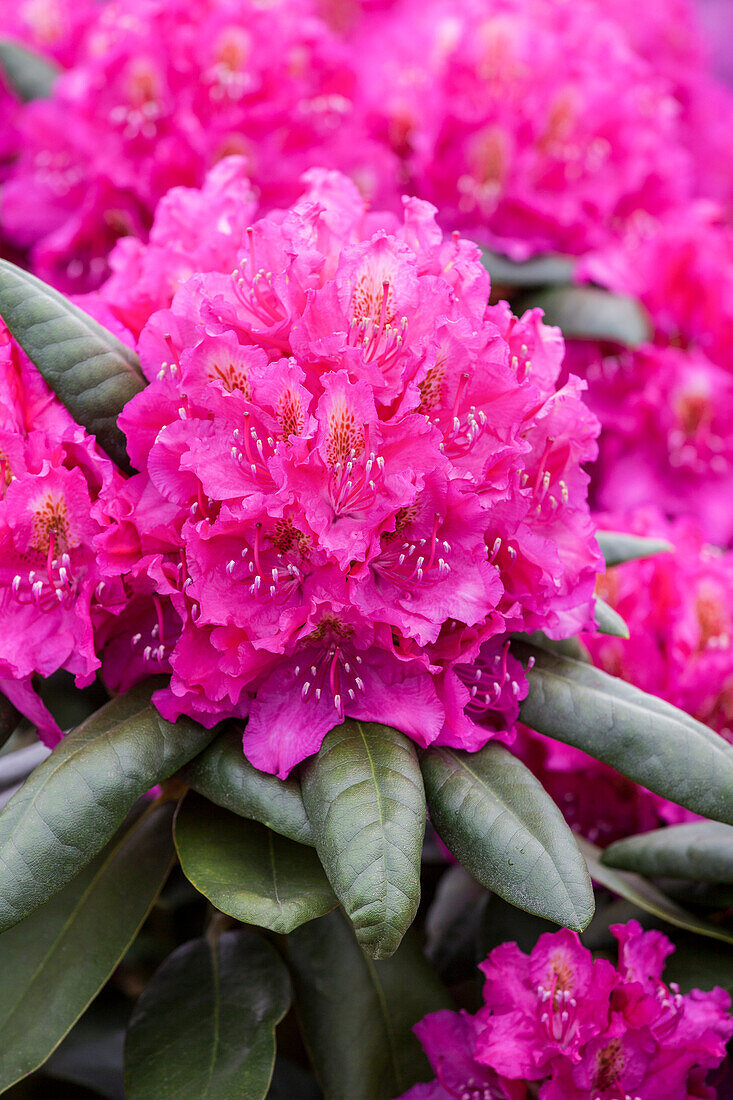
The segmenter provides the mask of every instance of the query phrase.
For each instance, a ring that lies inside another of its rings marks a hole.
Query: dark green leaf
[[[671,543],[662,539],[648,538],[620,532],[604,531],[597,531],[597,540],[607,568],[629,561],[643,559],[662,553],[672,552],[674,548]]]
[[[124,406],[145,384],[136,354],[113,335],[61,294],[32,275],[7,261],[0,259],[0,314],[7,327],[53,390],[75,419],[94,435],[102,448],[121,468],[129,468],[124,434],[117,425],[117,418]]]
[[[241,921],[285,934],[302,924],[324,914],[336,905],[336,900],[314,850],[282,837],[258,823],[247,820],[218,807],[195,794],[189,794],[178,811],[175,829],[175,841],[183,871],[192,884],[219,909]]]
[[[103,706],[110,698],[99,679],[83,689],[77,689],[73,675],[62,668],[46,678],[40,679],[38,686],[38,693],[42,701],[56,721],[61,730],[70,730],[79,725]]]
[[[492,282],[511,287],[536,287],[558,284],[566,284],[572,281],[577,261],[573,257],[556,254],[539,255],[524,261],[515,261],[506,256],[487,249],[482,249],[482,263],[490,274]]]
[[[143,685],[113,700],[69,734],[33,773],[0,814],[0,931],[20,921],[70,881],[106,845],[139,797],[156,784],[166,779],[206,745],[214,734],[186,718],[169,724],[149,703],[152,687]]]
[[[677,826],[661,828],[648,833],[620,840],[605,850],[601,858],[604,864],[624,870],[631,870],[647,876],[664,876],[712,883],[733,884],[733,827],[716,822],[696,822]]]
[[[0,68],[7,84],[20,100],[25,102],[48,97],[52,94],[54,84],[60,72],[59,66],[49,59],[29,50],[24,46],[7,38],[0,41]]]
[[[243,817],[259,821],[275,831],[300,843],[313,845],[312,831],[304,807],[299,783],[293,778],[284,781],[253,767],[243,755],[241,734],[235,729],[230,729],[221,735],[199,756],[188,765],[183,774],[185,780],[193,789],[213,802]]]
[[[578,637],[557,640],[551,639],[540,631],[535,631],[529,634],[518,634],[513,636],[517,641],[521,641],[552,653],[589,663],[590,659],[587,651]]]
[[[630,636],[627,624],[617,611],[600,598],[596,596],[594,613],[596,624],[600,633],[628,639]]]
[[[652,327],[645,310],[635,299],[590,286],[559,286],[527,295],[517,306],[517,313],[524,309],[539,307],[544,311],[546,323],[559,326],[565,337],[612,342],[631,347],[637,346],[651,339]]]
[[[481,926],[483,914],[491,894],[485,889],[459,864],[454,864],[446,868],[439,882],[425,919],[425,953],[440,977],[449,984],[464,980],[474,980],[475,968],[478,961],[475,948]]]
[[[123,1052],[125,1028],[129,1012],[123,1002],[111,1010],[104,991],[91,1005],[43,1067],[43,1073],[56,1081],[65,1080],[91,1089],[106,1100],[125,1100],[123,1073]]]
[[[0,971],[2,975],[2,997],[0,1001],[0,1092],[39,1066],[54,1050],[110,976],[140,928],[168,874],[174,856],[171,832],[172,805],[151,808],[120,838],[55,897],[20,924],[0,936]]]
[[[633,903],[643,910],[681,929],[728,943],[733,943],[733,932],[698,918],[675,903],[653,884],[636,874],[617,871],[599,862],[601,850],[582,838],[578,838],[578,844],[585,857],[592,879],[601,886]]]
[[[660,888],[671,898],[686,906],[698,907],[711,910],[733,910],[733,883],[724,885],[694,882],[688,880],[664,879],[659,884]]]
[[[704,816],[733,824],[733,747],[712,730],[671,705],[589,665],[516,641],[512,650],[525,663],[533,657],[536,665],[528,671],[529,693],[520,710],[521,720],[537,731],[578,748],[603,761],[654,792]]]
[[[354,924],[358,941],[372,958],[386,958],[394,952],[415,917],[420,897],[420,860],[425,827],[425,794],[414,744],[398,732],[384,725],[348,720],[327,735],[317,756],[306,764],[302,779],[303,800],[313,829],[316,848],[337,897]]]
[[[676,950],[667,958],[663,977],[666,983],[677,982],[684,994],[694,988],[708,990],[716,986],[721,986],[733,995],[733,947],[708,940],[704,940],[697,936],[677,932],[673,937]],[[728,1095],[720,1091],[718,1094],[719,1100]]]
[[[5,695],[0,692],[0,748],[6,743],[16,728],[20,720],[20,716],[17,710]]]
[[[478,950],[478,961],[482,960],[496,947],[508,941],[516,942],[521,950],[527,954],[531,953],[540,935],[547,933],[557,933],[557,928],[555,924],[516,908],[507,903],[496,894],[491,894],[484,910],[482,917],[477,946]]]
[[[291,989],[288,973],[276,951],[260,936],[249,930],[236,930],[186,943],[165,960],[138,1000],[129,1025],[125,1049],[125,1079],[127,1100],[240,1100],[265,1100],[270,1083],[275,1057],[275,1028],[290,1007]]]
[[[428,1013],[451,1005],[447,994],[425,960],[414,933],[409,933],[391,959],[374,962],[363,954],[341,910],[297,930],[287,941],[296,994],[296,1004],[310,1056],[326,1100],[391,1100],[419,1081],[429,1080],[432,1074],[411,1027]]]
[[[323,1100],[322,1094],[313,1074],[306,1070],[301,1066],[279,1055],[276,1060],[271,1087],[266,1100]]]
[[[586,866],[564,817],[530,771],[504,747],[493,742],[475,754],[444,747],[430,748],[423,753],[421,760],[431,820],[447,847],[481,884],[521,909],[580,931],[589,923],[594,911],[593,893]]]

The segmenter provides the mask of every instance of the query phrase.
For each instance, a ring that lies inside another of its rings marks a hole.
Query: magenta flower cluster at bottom
[[[484,1006],[474,1015],[441,1010],[428,1016],[415,1027],[436,1074],[435,1081],[413,1087],[400,1100],[522,1100],[533,1095],[542,1100],[691,1100],[716,1097],[716,1091],[706,1083],[710,1070],[720,1065],[733,1030],[729,996],[722,988],[681,994],[676,983],[665,984],[661,978],[666,958],[675,948],[660,931],[643,931],[636,921],[610,927],[618,943],[618,965],[594,957],[568,929],[542,935],[528,956],[514,943],[503,943],[480,966],[486,978],[483,992]]]

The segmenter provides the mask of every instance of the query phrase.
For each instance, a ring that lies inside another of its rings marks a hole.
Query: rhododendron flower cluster
[[[510,737],[527,681],[508,649],[509,631],[541,628],[558,638],[590,625],[593,586],[599,560],[586,503],[587,476],[580,465],[595,455],[596,420],[584,409],[576,379],[555,390],[564,348],[558,332],[543,325],[537,311],[515,319],[505,305],[488,306],[489,282],[476,245],[441,235],[429,205],[407,199],[403,218],[368,212],[356,188],[344,176],[314,169],[298,204],[260,219],[247,229],[234,271],[194,274],[142,330],[138,347],[150,385],[128,404],[120,419],[136,474],[110,503],[109,525],[98,541],[103,572],[122,581],[128,598],[122,615],[111,605],[105,673],[113,688],[149,672],[171,669],[171,684],[155,700],[169,719],[184,711],[210,726],[223,716],[249,716],[243,747],[253,764],[282,776],[318,747],[326,732],[346,717],[387,721],[419,741],[478,749],[490,736]],[[147,260],[166,255],[159,239]],[[131,673],[130,653],[142,658]]]
[[[30,249],[34,270],[63,289],[80,292],[98,286],[107,273],[106,256],[120,236],[146,237],[155,204],[174,185],[200,186],[206,170],[228,153],[247,155],[252,179],[267,207],[293,201],[301,172],[316,164],[350,173],[364,192],[397,209],[401,189],[437,204],[444,229],[458,228],[519,258],[545,249],[581,253],[614,240],[638,220],[682,211],[698,196],[731,203],[729,135],[733,97],[710,76],[688,4],[663,3],[642,14],[630,3],[607,5],[595,0],[476,0],[338,4],[285,0],[263,6],[251,0],[110,0],[97,8],[50,100],[28,104],[20,119],[22,148],[1,201],[4,232],[19,248]]]
[[[101,455],[91,437],[72,420],[4,330],[0,327],[0,613],[4,627],[0,633],[0,688],[38,727],[40,734],[53,745],[61,733],[33,689],[32,678],[36,672],[45,677],[62,668],[74,674],[79,687],[91,682],[100,663],[96,655],[93,633],[92,604],[100,582],[92,539],[101,529],[93,514],[95,501],[123,481],[109,460]]]
[[[679,138],[678,107],[669,85],[632,48],[620,26],[597,4],[579,0],[547,4],[544,0],[504,0],[419,3],[403,0],[384,11],[376,7],[358,28],[363,76],[361,84],[372,126],[402,157],[411,191],[437,204],[443,225],[458,228],[519,258],[547,249],[580,253],[607,240],[638,209],[657,214],[686,201],[691,191],[691,161]]]
[[[231,155],[208,172],[202,188],[175,187],[171,189],[157,206],[148,240],[144,243],[134,236],[123,237],[110,253],[111,274],[99,291],[79,297],[79,303],[90,312],[103,310],[136,339],[153,313],[169,306],[178,287],[195,273],[233,270],[246,237],[247,229],[255,218],[259,206],[250,182],[246,158]]]
[[[297,195],[299,174],[315,163],[355,170],[367,189],[390,179],[389,154],[373,146],[359,126],[353,107],[355,77],[349,51],[318,17],[307,0],[283,0],[265,5],[248,0],[113,0],[102,5],[79,62],[58,79],[52,98],[30,103],[22,117],[23,150],[1,201],[5,233],[20,248],[30,248],[36,273],[66,290],[80,292],[96,287],[107,273],[106,257],[115,240],[124,235],[145,236],[157,201],[174,185],[200,185],[207,169],[228,153],[247,153],[252,177],[268,203],[289,202]]]
[[[674,551],[614,567],[598,578],[597,592],[626,620],[631,638],[585,635],[582,641],[595,666],[679,707],[733,742],[733,554],[709,546],[692,520],[665,521],[657,509],[645,508],[629,516],[597,515],[599,528],[667,539]],[[691,819],[694,815],[638,786],[578,750],[523,729],[516,748],[540,778],[575,830],[602,846],[625,835],[648,830],[664,822],[675,823]]]
[[[594,476],[594,503],[601,509],[622,511],[653,502],[667,514],[696,517],[709,541],[726,546],[733,540],[733,434],[730,429],[730,411],[733,406],[733,280],[733,235],[712,206],[695,206],[678,218],[655,221],[629,232],[621,243],[583,258],[578,274],[613,291],[632,295],[646,307],[653,326],[653,340],[633,350],[587,342],[569,342],[567,364],[589,381],[589,402],[604,426],[600,460]]]
[[[3,38],[19,44],[64,67],[70,66],[82,53],[86,30],[93,22],[97,6],[94,0],[0,0],[0,24]],[[4,77],[0,73],[0,182],[4,179],[12,161],[19,151],[20,136],[17,123],[21,108],[20,102],[8,86]]]
[[[412,1087],[401,1100],[521,1100],[531,1094],[545,1100],[684,1100],[694,1097],[714,1099],[717,1092],[706,1084],[709,1072],[723,1061],[726,1043],[733,1033],[729,995],[721,988],[682,994],[676,984],[665,985],[662,976],[666,958],[675,948],[660,931],[643,931],[636,921],[610,927],[618,943],[618,964],[594,958],[570,930],[542,935],[528,956],[513,943],[499,945],[480,966],[485,976],[482,1008],[474,1015],[441,1011],[427,1017],[415,1027],[436,1074],[434,1083]]]
[[[733,555],[706,544],[699,529],[689,519],[666,523],[654,509],[644,509],[623,522],[616,516],[597,516],[600,527],[665,538],[674,546],[673,552],[619,565],[597,579],[597,592],[622,615],[629,626],[631,638],[587,637],[583,640],[595,664],[674,704],[733,742]]]

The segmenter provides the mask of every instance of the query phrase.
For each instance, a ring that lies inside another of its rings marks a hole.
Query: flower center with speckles
[[[35,502],[33,509],[33,523],[30,547],[38,556],[45,559],[45,569],[30,569],[26,577],[21,572],[14,576],[11,585],[11,593],[18,602],[24,604],[33,603],[40,611],[51,611],[60,604],[67,608],[72,605],[79,582],[73,575],[70,552],[79,546],[79,539],[73,537],[70,531],[67,503],[63,495],[48,492]]]
[[[31,543],[32,548],[44,556],[53,550],[64,553],[78,545],[78,541],[70,539],[67,507],[65,497],[47,493],[34,505],[33,532]]]
[[[244,367],[231,361],[219,363],[213,363],[208,369],[208,377],[213,381],[220,380],[227,392],[240,391],[246,399],[250,399],[252,391]]]
[[[255,525],[254,536],[242,549],[239,562],[234,558],[227,563],[226,571],[233,580],[247,582],[251,596],[283,603],[290,599],[304,580],[304,566],[307,560],[311,545],[310,537],[295,528],[291,520],[278,520],[271,531],[264,535],[261,522]]]
[[[621,1049],[621,1045],[619,1039],[612,1039],[607,1046],[598,1052],[597,1057],[596,1070],[593,1081],[594,1087],[601,1090],[610,1088],[618,1084],[620,1076],[626,1064],[626,1060]]]

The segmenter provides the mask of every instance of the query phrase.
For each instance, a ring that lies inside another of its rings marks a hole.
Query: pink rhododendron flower
[[[645,59],[657,74],[665,79],[677,105],[679,140],[691,156],[694,193],[729,205],[733,196],[733,162],[729,137],[733,116],[733,93],[715,76],[708,44],[704,39],[701,0],[665,0],[641,6],[630,0],[595,0],[602,18],[615,22],[635,52]]]
[[[547,3],[542,0],[504,0],[419,3],[403,0],[385,8],[374,5],[353,31],[363,74],[360,84],[372,130],[401,157],[410,191],[437,204],[443,226],[461,230],[518,258],[549,249],[579,254],[615,236],[638,209],[657,214],[688,201],[692,191],[692,162],[680,139],[679,109],[670,84],[634,51],[624,30],[603,5],[582,1]]]
[[[647,345],[634,351],[621,351],[612,355],[595,355],[581,367],[576,349],[571,349],[567,363],[580,370],[589,382],[589,403],[604,424],[598,465],[594,471],[594,502],[599,508],[622,511],[653,503],[670,516],[694,516],[711,541],[726,546],[733,540],[733,434],[730,429],[730,411],[733,407],[733,372],[708,360],[699,350]]]
[[[653,327],[652,341],[632,350],[589,342],[569,342],[567,365],[589,381],[588,402],[603,424],[600,459],[594,478],[594,504],[601,509],[623,511],[653,503],[670,516],[694,516],[710,541],[727,547],[733,540],[733,436],[730,430],[730,411],[733,407],[733,281],[733,236],[713,207],[697,205],[676,219],[654,220],[629,232],[622,243],[583,259],[579,276],[639,299],[649,312]]]
[[[435,1082],[416,1085],[405,1094],[403,1100],[525,1100],[527,1094],[524,1083],[501,1078],[493,1069],[477,1062],[474,1056],[477,1027],[475,1019],[465,1012],[460,1013],[444,1010],[430,1015],[415,1025],[414,1030],[424,1048],[436,1076]]]
[[[307,0],[283,0],[263,6],[250,0],[134,0],[114,0],[103,5],[83,56],[58,82],[50,99],[29,104],[22,117],[23,153],[3,192],[2,215],[5,232],[19,247],[30,248],[36,273],[66,290],[83,291],[97,287],[107,272],[106,256],[118,237],[146,235],[155,205],[173,185],[201,185],[206,170],[227,154],[246,154],[254,183],[267,204],[291,201],[297,193],[300,173],[315,162],[353,170],[368,191],[390,186],[390,155],[371,145],[353,110],[355,79],[349,51],[315,14]]]
[[[596,960],[581,946],[576,933],[563,930],[541,936],[530,956],[524,955],[515,944],[507,943],[495,949],[481,967],[485,975],[484,996],[485,1008],[479,1012],[477,1022],[479,1030],[476,1045],[477,1058],[507,1076],[537,1081],[547,1076],[553,1062],[561,1058],[577,1063],[586,1045],[607,1029],[609,1021],[609,995],[618,981],[613,966],[604,959]]]
[[[674,551],[615,567],[598,579],[597,592],[620,613],[629,626],[631,638],[587,637],[583,640],[595,664],[690,713],[733,742],[733,554],[707,546],[699,530],[690,520],[667,523],[652,509],[638,511],[625,522],[612,514],[598,517],[600,527],[666,538],[674,547]]]
[[[610,927],[619,945],[618,965],[594,959],[575,933],[567,930],[542,935],[528,956],[510,942],[497,947],[480,967],[485,973],[484,1004],[474,1016],[443,1011],[427,1016],[415,1029],[436,1072],[436,1083],[414,1087],[402,1100],[446,1100],[450,1097],[486,1100],[525,1096],[524,1085],[531,1082],[539,1100],[657,1100],[689,1100],[693,1096],[714,1100],[715,1091],[704,1083],[709,1071],[722,1063],[733,1028],[729,995],[720,987],[706,993],[696,989],[683,995],[674,983],[668,986],[661,980],[665,960],[674,947],[661,932],[644,932],[636,921]]]
[[[3,38],[23,46],[33,52],[68,68],[81,55],[87,31],[92,24],[97,10],[96,0],[0,0],[0,24]],[[0,182],[5,178],[12,162],[19,152],[20,138],[18,123],[21,106],[15,94],[7,84],[4,75],[0,72]]]
[[[0,332],[0,623],[0,689],[35,723],[44,739],[53,744],[61,734],[33,691],[31,679],[36,672],[45,677],[62,667],[75,675],[80,687],[91,682],[99,665],[94,646],[91,606],[99,580],[92,542],[100,527],[92,512],[100,496],[122,480],[91,439],[73,420],[48,390],[44,382],[2,328]]]
[[[133,644],[154,669],[172,671],[171,686],[155,698],[166,717],[188,712],[209,726],[223,716],[248,716],[244,752],[257,766],[284,776],[345,716],[389,722],[419,742],[478,748],[492,735],[510,739],[527,680],[507,649],[510,630],[541,628],[562,637],[590,623],[590,599],[598,563],[581,464],[595,455],[596,421],[583,407],[576,379],[555,390],[564,348],[558,332],[543,325],[537,312],[515,319],[505,305],[487,307],[489,284],[476,247],[457,238],[445,241],[427,204],[407,200],[403,219],[371,213],[346,177],[318,170],[308,174],[306,193],[294,207],[262,218],[246,230],[235,268],[193,275],[142,331],[138,349],[151,385],[128,404],[120,420],[137,474],[124,485],[108,509],[109,525],[98,541],[104,572],[140,599]],[[142,611],[153,590],[166,607]],[[160,240],[146,254],[159,255]]]
[[[87,297],[104,304],[115,318],[136,337],[154,312],[169,306],[178,287],[196,272],[230,270],[235,264],[248,227],[255,218],[257,203],[249,180],[245,158],[227,157],[208,172],[202,188],[173,187],[163,198],[156,209],[148,240],[144,243],[134,235],[118,240],[110,256],[111,275],[99,291]]]
[[[623,617],[629,627],[630,639],[584,634],[582,641],[594,664],[687,712],[733,742],[733,554],[709,546],[692,520],[666,521],[657,510],[648,507],[625,517],[612,514],[596,516],[600,528],[668,539],[674,551],[617,566],[598,578],[597,592]],[[523,729],[515,749],[541,780],[575,830],[603,846],[623,836],[649,830],[662,823],[676,823],[694,818],[689,812],[649,792],[580,751]]]
[[[714,363],[733,370],[733,231],[721,218],[720,210],[712,204],[699,203],[691,205],[671,217],[639,219],[620,241],[584,258],[578,268],[579,278],[590,280],[613,291],[629,294],[640,301],[649,313],[654,329],[654,342],[659,345],[698,349]]]

